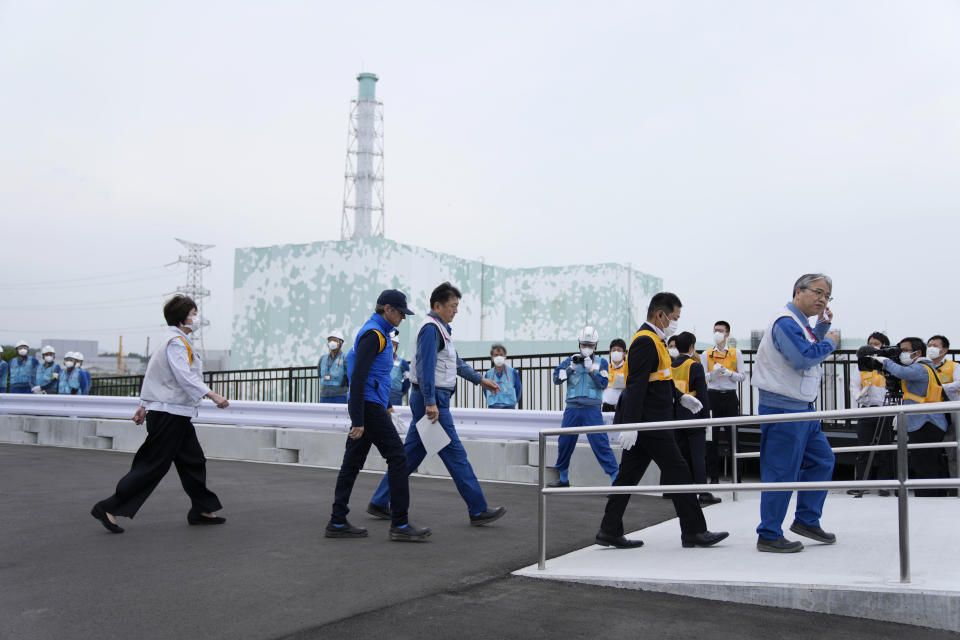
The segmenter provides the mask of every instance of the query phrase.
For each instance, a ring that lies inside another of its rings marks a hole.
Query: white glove
[[[702,409],[703,405],[697,398],[689,394],[683,394],[680,399],[680,404],[692,413],[696,414]]]
[[[39,394],[41,391],[41,387],[39,386],[33,386],[31,390],[33,394]]]
[[[568,378],[566,369],[562,369],[559,373],[558,376],[561,381],[564,381]]]
[[[624,450],[628,450],[634,446],[637,440],[638,435],[638,431],[621,431],[618,435],[619,442]]]
[[[591,357],[586,357],[583,361],[583,365],[586,370],[592,370],[594,362],[593,358]]]
[[[872,355],[874,356],[871,356],[874,360],[882,364],[889,359],[889,358],[882,356]]]
[[[594,361],[591,367],[591,372],[596,372],[600,370],[600,365],[599,361]]]

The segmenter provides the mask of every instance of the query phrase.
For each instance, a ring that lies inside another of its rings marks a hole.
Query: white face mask
[[[713,336],[715,345],[719,346],[726,341],[726,334],[722,332],[715,332]]]
[[[678,349],[676,348],[670,347],[672,348],[668,348],[668,352],[671,358],[676,358],[680,355]]]
[[[201,319],[199,314],[194,316],[188,317],[184,324],[184,326],[188,327],[192,332],[196,332],[200,330],[201,326]]]
[[[49,364],[49,363],[53,363],[54,359],[55,359],[54,356],[50,355],[46,355],[48,356],[44,356],[44,361]]]
[[[581,355],[584,357],[589,357],[593,355],[594,351],[594,349],[589,347],[582,347],[581,350]]]
[[[26,348],[18,348],[17,353],[21,356],[26,356],[28,353],[28,349]]]
[[[71,360],[66,360],[68,361],[65,361],[64,365],[67,369],[71,369],[75,366],[75,362]]]
[[[666,339],[674,335],[678,332],[678,321],[673,319],[669,319],[669,323],[667,327],[662,330]]]
[[[901,363],[905,366],[909,366],[909,365],[913,364],[914,360],[910,353],[906,352],[901,352],[899,359]]]
[[[927,347],[927,355],[931,360],[935,360],[939,358],[941,354],[940,348],[936,347]]]
[[[610,355],[613,363],[618,364],[623,361],[624,357],[624,353],[618,350],[616,351],[612,351]]]
[[[340,344],[338,341],[334,340],[330,340],[329,342],[328,340],[328,347],[331,351],[335,351],[339,348]]]
[[[493,362],[496,367],[500,367],[504,365],[506,360],[505,356],[499,355],[492,358]]]

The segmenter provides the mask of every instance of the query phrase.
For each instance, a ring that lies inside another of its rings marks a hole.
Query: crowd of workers
[[[7,361],[0,360],[0,393],[82,395],[89,395],[92,382],[91,376],[83,367],[84,355],[79,352],[69,351],[63,356],[62,364],[57,362],[55,349],[48,345],[39,350],[40,359],[31,353],[31,349],[27,341],[20,340],[14,345],[16,354]]]

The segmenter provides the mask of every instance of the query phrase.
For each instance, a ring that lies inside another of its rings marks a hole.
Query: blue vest
[[[496,394],[488,390],[484,390],[488,407],[495,405],[507,405],[515,408],[518,400],[517,398],[515,384],[515,376],[519,374],[514,368],[505,365],[503,375],[498,375],[495,367],[487,371],[484,375],[485,378],[493,380],[499,384],[501,389]]]
[[[62,372],[58,363],[53,363],[48,366],[42,365],[38,367],[35,380],[35,384],[41,387],[43,391],[49,394],[56,394],[59,386],[59,377]]]
[[[331,386],[343,386],[343,378],[346,371],[346,364],[344,356],[341,352],[336,358],[331,361],[329,353],[322,356],[319,366],[320,380],[320,385]],[[325,378],[329,375],[329,379]]]
[[[72,394],[74,389],[75,389],[79,395],[81,387],[81,379],[79,371],[75,366],[74,368],[69,370],[64,369],[59,378],[58,389],[57,394],[69,395]]]
[[[6,361],[0,360],[0,393],[7,392],[7,378],[9,367]]]
[[[591,400],[596,400],[599,404],[602,400],[602,394],[603,388],[597,386],[593,378],[585,368],[581,365],[576,365],[572,372],[569,376],[567,382],[567,391],[566,398],[568,401],[574,398],[587,398]],[[599,358],[599,364],[600,368],[597,372],[607,370],[608,364],[604,358]]]
[[[90,373],[84,369],[79,369],[80,381],[80,394],[85,395],[89,395],[92,384],[92,378]]]
[[[34,384],[37,369],[39,362],[35,357],[29,356],[22,361],[17,355],[9,361],[9,377],[11,390],[15,386],[22,388],[31,388]]]
[[[403,365],[407,363],[404,359],[400,358],[393,364],[391,371],[391,394],[395,396],[402,393],[403,381],[404,383],[403,374],[404,374]]]
[[[379,334],[381,347],[371,366],[364,389],[364,399],[368,402],[376,402],[384,407],[388,406],[391,387],[391,371],[393,367],[393,351],[389,333],[395,328],[384,318],[375,312],[362,327],[355,337],[354,345],[346,357],[347,376],[352,379],[355,363],[357,345],[362,337],[372,330]]]

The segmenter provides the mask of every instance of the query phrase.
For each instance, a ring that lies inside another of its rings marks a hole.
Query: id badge
[[[324,380],[326,381],[330,381],[331,379],[331,375],[329,374],[325,374],[324,376]]]

